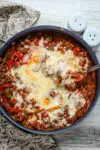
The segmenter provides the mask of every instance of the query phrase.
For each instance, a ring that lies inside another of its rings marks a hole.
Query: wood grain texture
[[[85,15],[87,17],[88,21],[88,25],[89,27],[93,27],[99,29],[100,29],[100,0],[12,0],[13,2],[17,2],[28,5],[29,6],[37,9],[41,11],[41,15],[39,20],[36,25],[55,25],[65,27],[67,28],[67,24],[69,16],[74,13],[81,13]],[[98,101],[98,102],[94,109],[87,119],[83,121],[80,125],[72,130],[70,130],[65,133],[55,135],[55,137],[61,150],[100,150],[100,97]],[[100,47],[97,47],[98,51],[96,53],[97,56],[100,61]]]

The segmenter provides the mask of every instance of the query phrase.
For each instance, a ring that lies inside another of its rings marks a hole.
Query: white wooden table
[[[76,12],[80,13],[80,12],[84,14],[87,17],[88,21],[88,26],[89,26],[100,29],[100,0],[12,0],[13,2],[17,2],[28,5],[41,11],[41,15],[39,20],[36,25],[54,25],[61,26],[66,28],[68,19],[71,14]],[[56,138],[58,142],[58,144],[61,149],[62,150],[100,150],[100,97],[99,100],[96,106],[93,111],[86,120],[81,123],[78,127],[74,128],[74,129],[62,134],[59,134],[55,135]],[[100,48],[98,48],[98,50],[96,53],[100,61]]]

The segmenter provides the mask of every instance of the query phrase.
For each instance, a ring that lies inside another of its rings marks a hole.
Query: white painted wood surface
[[[100,29],[100,0],[13,0],[11,1],[16,2],[24,4],[37,9],[41,11],[41,15],[39,20],[36,25],[54,25],[61,26],[66,28],[67,26],[68,19],[71,14],[76,12],[79,13],[81,12],[82,13],[87,17],[88,21],[88,26]],[[74,129],[62,134],[59,134],[55,135],[56,138],[58,142],[58,144],[61,150],[100,150],[100,97],[99,100],[97,104],[92,112],[86,120],[81,123],[78,127],[74,128]],[[98,48],[98,50],[96,53],[98,57],[99,61],[100,59],[100,48]]]

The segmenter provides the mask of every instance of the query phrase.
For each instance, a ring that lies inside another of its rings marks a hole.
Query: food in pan
[[[0,66],[0,99],[1,103],[6,109],[9,113],[13,119],[19,122],[28,128],[46,131],[59,129],[64,128],[71,125],[84,115],[87,111],[89,107],[94,99],[96,90],[96,76],[95,72],[84,74],[80,71],[86,69],[94,65],[89,55],[84,48],[75,41],[70,37],[66,37],[52,33],[38,33],[24,38],[14,42],[12,44],[5,55],[1,61]]]

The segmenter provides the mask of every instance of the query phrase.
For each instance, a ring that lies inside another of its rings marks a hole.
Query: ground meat
[[[50,91],[50,95],[51,97],[55,97],[56,95],[57,94],[53,91]]]

